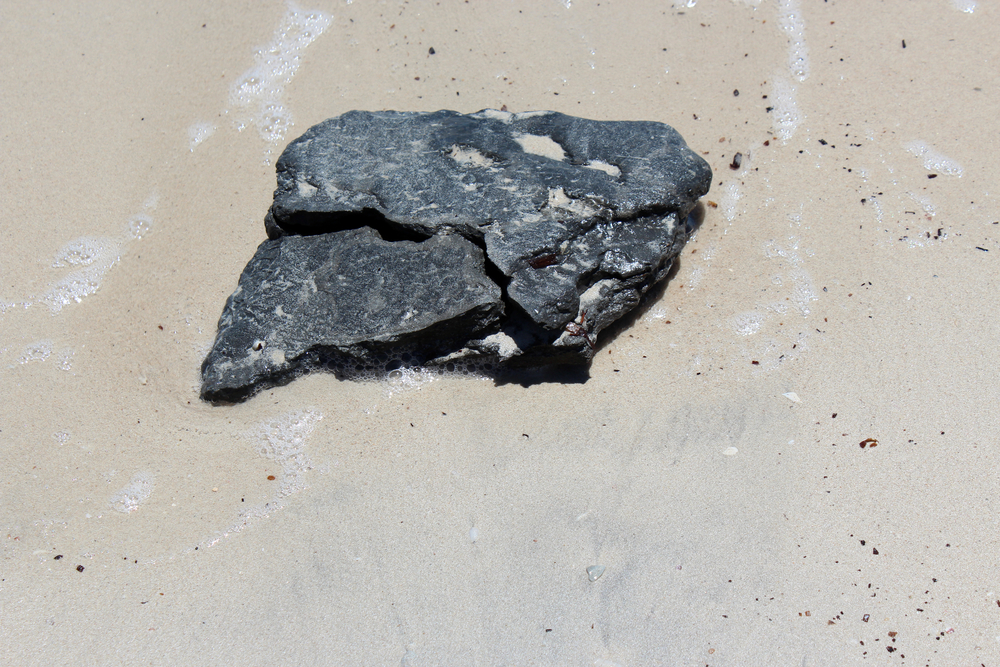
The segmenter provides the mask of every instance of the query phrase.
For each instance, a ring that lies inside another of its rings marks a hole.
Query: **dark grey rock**
[[[410,347],[432,354],[450,352],[475,337],[495,331],[503,310],[499,287],[485,276],[482,250],[458,235],[437,235],[422,243],[384,241],[372,229],[362,228],[315,236],[288,236],[262,243],[240,277],[239,285],[225,305],[214,347],[204,361],[202,395],[207,400],[239,401],[261,385],[280,384],[339,355],[370,364],[385,359],[388,350]]]
[[[653,122],[600,122],[550,112],[510,113],[485,109],[477,114],[353,111],[314,126],[288,146],[277,163],[278,187],[264,223],[269,237],[247,268],[223,315],[215,348],[205,362],[203,396],[218,398],[268,378],[287,377],[332,350],[354,359],[391,345],[432,343],[419,358],[429,364],[490,354],[509,364],[585,362],[592,358],[598,333],[633,308],[652,285],[664,278],[687,239],[687,216],[711,183],[711,169],[670,126]],[[294,319],[273,315],[279,293],[301,295],[317,269],[296,268],[295,261],[319,268],[330,253],[359,263],[351,283],[329,298],[354,301],[352,309],[318,308],[306,299]],[[281,352],[285,361],[277,365],[270,355],[245,350],[259,340]],[[399,315],[416,308],[428,319],[409,323],[400,331]],[[404,260],[412,252],[428,252],[441,262]],[[380,267],[386,283],[361,278]],[[438,255],[421,247],[438,243],[448,240]],[[444,259],[448,252],[468,258],[464,263]],[[270,274],[280,275],[288,284],[278,289]],[[411,283],[427,287],[437,280],[436,290],[410,289]],[[364,248],[351,256],[348,239]],[[432,333],[447,321],[447,337]],[[253,368],[241,377],[234,369]]]

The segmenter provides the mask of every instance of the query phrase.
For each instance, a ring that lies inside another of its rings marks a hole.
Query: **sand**
[[[999,92],[996,3],[960,0],[860,3],[786,0],[399,2],[314,0],[308,3],[9,2],[0,12],[3,231],[0,249],[0,461],[0,652],[18,664],[621,665],[994,665],[1000,657],[998,499],[997,264],[1000,259],[1000,205],[996,193]],[[591,118],[657,120],[674,125],[716,172],[701,224],[669,285],[616,335],[604,337],[587,382],[530,384],[416,374],[389,382],[350,382],[315,374],[235,406],[211,406],[198,398],[198,374],[225,300],[264,233],[262,220],[274,187],[273,163],[286,143],[316,122],[352,109],[475,110],[505,106],[512,111],[549,109]]]

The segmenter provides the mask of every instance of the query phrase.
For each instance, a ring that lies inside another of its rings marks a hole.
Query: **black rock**
[[[239,400],[262,384],[279,384],[340,354],[369,365],[388,358],[388,351],[410,347],[430,355],[449,353],[476,337],[495,331],[503,310],[500,288],[485,276],[483,252],[458,235],[437,235],[421,243],[383,241],[374,230],[363,228],[314,236],[289,236],[263,242],[243,272],[237,288],[225,304],[215,344],[203,365],[202,397],[211,400]]]
[[[261,382],[274,383],[336,354],[360,360],[406,344],[426,363],[490,354],[509,364],[585,362],[593,356],[597,334],[635,306],[644,292],[665,276],[687,239],[687,218],[697,199],[708,191],[712,174],[706,162],[689,149],[675,129],[658,122],[596,122],[552,112],[510,113],[486,109],[476,114],[354,111],[316,125],[289,145],[277,163],[278,188],[264,223],[270,239],[259,248],[224,310],[215,346],[203,365],[203,397],[212,400],[240,398]],[[331,270],[350,277],[333,285]],[[398,319],[412,310],[421,318]]]

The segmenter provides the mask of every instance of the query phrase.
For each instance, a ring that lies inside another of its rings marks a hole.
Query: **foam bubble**
[[[720,204],[723,214],[727,221],[732,221],[736,215],[736,206],[742,196],[738,183],[734,181],[727,182],[726,188],[721,198]]]
[[[773,80],[771,98],[773,105],[773,119],[775,131],[778,136],[785,144],[791,139],[800,124],[801,119],[796,100],[796,87],[786,79],[777,75]]]
[[[188,127],[189,150],[192,151],[200,144],[213,134],[217,128],[215,125],[207,122],[197,122]]]
[[[76,269],[51,285],[47,292],[38,297],[39,301],[49,306],[54,315],[64,307],[96,292],[110,269],[120,261],[120,254],[126,242],[140,239],[152,226],[152,218],[142,211],[131,216],[122,235],[118,237],[80,237],[69,242],[56,253],[51,267],[58,269],[72,268]],[[142,207],[146,210],[156,209],[158,198],[155,192],[150,194]],[[26,301],[24,305],[28,307],[32,304]]]
[[[932,201],[929,197],[915,193],[911,191],[907,191],[907,195],[917,203],[920,205],[923,211],[928,218],[933,218],[936,214],[936,209]]]
[[[754,311],[749,311],[739,314],[733,317],[730,322],[730,326],[736,334],[743,336],[749,336],[757,333],[761,328],[765,319],[763,315]]]
[[[109,502],[112,509],[124,513],[130,513],[136,511],[142,503],[149,497],[153,490],[154,476],[147,472],[138,472],[133,476],[128,484],[110,497]]]
[[[53,267],[78,266],[82,268],[72,272],[52,285],[40,298],[43,303],[47,304],[53,313],[57,313],[65,306],[74,302],[79,303],[82,299],[98,290],[105,275],[120,260],[121,240],[110,238],[82,238],[69,242],[57,255]]]
[[[60,268],[72,266],[85,266],[91,264],[102,256],[106,249],[106,239],[87,237],[81,237],[66,244],[56,255],[52,265],[53,268]]]
[[[59,351],[57,362],[58,360],[58,369],[68,372],[72,370],[73,359],[75,352],[72,348],[65,348]]]
[[[136,214],[130,218],[128,224],[126,232],[126,236],[131,239],[136,240],[140,239],[150,230],[152,223],[152,218],[145,214]]]
[[[789,49],[788,56],[789,70],[792,76],[801,82],[806,80],[809,75],[809,68],[808,49],[805,42],[805,30],[799,0],[780,0],[778,21],[781,28],[789,37]]]
[[[305,451],[305,444],[316,423],[322,419],[322,414],[313,410],[299,410],[264,422],[249,434],[257,443],[257,450],[260,455],[273,461],[281,467],[283,475],[277,494],[279,498],[293,494],[305,488],[304,473],[313,467]]]
[[[300,66],[302,51],[325,31],[332,22],[332,16],[319,11],[303,12],[290,2],[288,11],[269,44],[260,48],[255,52],[254,65],[235,81],[230,91],[230,101],[233,106],[241,110],[257,128],[263,140],[271,144],[278,144],[283,140],[292,122],[291,113],[284,106],[283,98],[285,86],[290,82]],[[246,127],[246,121],[240,120],[236,126],[240,131]]]
[[[19,360],[21,364],[44,361],[52,354],[53,344],[51,340],[43,340],[30,344],[26,347]]]
[[[390,395],[394,393],[406,391],[413,391],[421,389],[425,386],[440,379],[440,375],[434,371],[421,367],[414,368],[399,368],[388,372],[385,379]]]
[[[918,158],[923,158],[923,167],[929,171],[945,175],[961,177],[964,171],[961,165],[956,161],[942,154],[924,141],[916,140],[905,145],[906,150]]]

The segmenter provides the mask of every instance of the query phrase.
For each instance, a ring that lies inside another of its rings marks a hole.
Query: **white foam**
[[[86,237],[81,237],[66,244],[56,255],[52,264],[52,268],[60,268],[72,266],[85,266],[91,264],[105,252],[105,239]]]
[[[925,215],[932,219],[936,214],[936,209],[932,201],[929,197],[911,191],[907,191],[907,195],[913,200],[920,205]]]
[[[800,123],[801,119],[796,100],[796,87],[782,76],[776,76],[772,82],[771,100],[773,105],[773,123],[776,134],[784,143],[788,142],[795,133]]]
[[[136,511],[139,507],[152,493],[154,486],[154,476],[147,472],[138,472],[132,478],[128,484],[110,497],[109,502],[112,509],[124,513],[130,513]]]
[[[57,359],[59,369],[67,372],[71,371],[75,352],[72,348],[64,348],[59,351]]]
[[[808,50],[805,40],[805,29],[799,0],[779,0],[779,13],[778,20],[780,28],[788,35],[789,41],[788,60],[789,70],[792,76],[802,82],[808,78],[810,69],[809,65]]]
[[[428,384],[438,381],[441,377],[435,370],[422,367],[402,367],[391,371],[386,374],[385,382],[388,386],[386,391],[390,396],[396,393],[419,390]]]
[[[313,467],[305,450],[305,444],[316,423],[322,419],[322,414],[312,410],[299,410],[264,422],[249,434],[257,442],[257,450],[260,455],[273,461],[281,467],[283,476],[276,497],[279,498],[293,494],[305,488],[304,473]]]
[[[320,11],[304,12],[290,2],[286,15],[274,34],[270,43],[256,50],[254,57],[254,65],[235,81],[230,90],[230,104],[242,112],[241,118],[237,118],[237,129],[243,131],[249,122],[256,126],[262,139],[271,144],[278,144],[283,140],[292,122],[291,112],[284,106],[284,90],[299,68],[303,50],[322,34],[332,23],[333,16]]]
[[[82,238],[69,242],[57,255],[52,267],[77,266],[81,267],[53,284],[48,291],[40,297],[40,301],[48,305],[53,313],[58,313],[64,307],[74,302],[78,303],[84,298],[96,292],[108,271],[120,260],[121,241],[113,238]]]
[[[977,6],[977,0],[951,0],[951,4],[957,9],[966,13],[973,13]]]
[[[939,174],[960,177],[963,175],[964,171],[961,165],[956,161],[942,154],[924,141],[917,140],[907,143],[905,149],[915,156],[923,159],[923,165],[925,169]]]
[[[192,151],[200,144],[213,134],[217,128],[215,125],[207,122],[197,122],[188,127],[189,150]]]
[[[139,240],[148,232],[152,225],[152,218],[145,214],[136,214],[129,219],[128,226],[126,233],[127,238],[133,240]]]
[[[122,249],[127,242],[140,239],[151,228],[153,220],[147,213],[141,212],[130,216],[124,231],[120,237],[80,237],[65,244],[55,255],[52,267],[56,269],[72,268],[76,269],[51,285],[49,289],[37,299],[48,306],[54,315],[59,312],[70,303],[78,303],[99,289],[104,278],[113,266],[119,262]],[[151,210],[156,208],[158,198],[154,191],[147,199],[143,206],[144,210]],[[30,301],[25,301],[25,306],[31,306]]]
[[[730,322],[731,327],[735,333],[741,336],[750,336],[759,332],[765,320],[763,315],[754,311],[748,311],[740,314],[733,317]]]
[[[51,340],[41,340],[26,346],[19,360],[21,364],[44,361],[52,354],[53,344]]]
[[[736,206],[742,196],[738,183],[734,181],[729,181],[726,186],[725,191],[721,198],[720,205],[723,214],[727,221],[732,221],[736,215]]]

